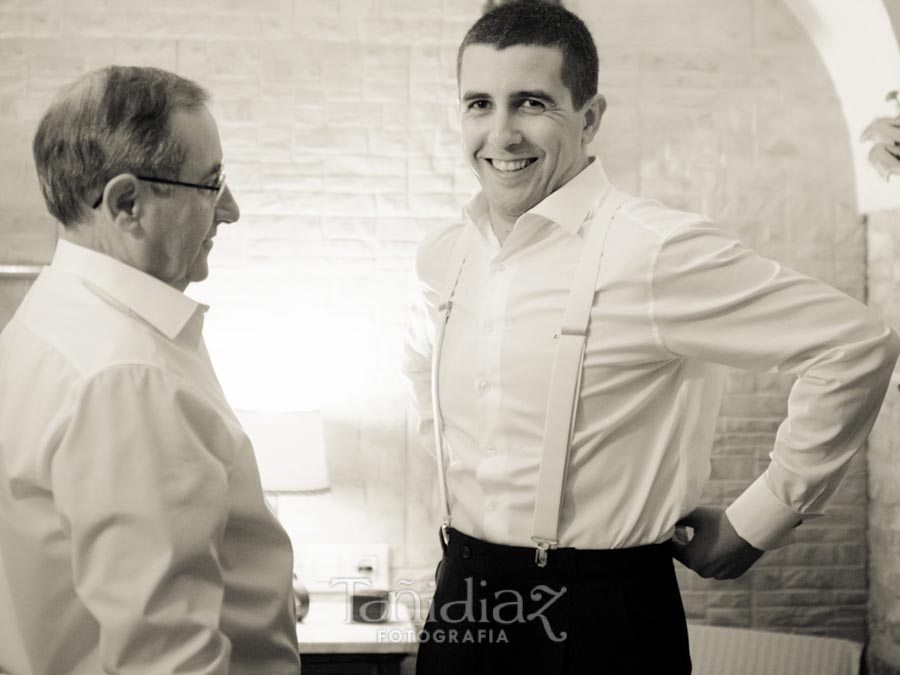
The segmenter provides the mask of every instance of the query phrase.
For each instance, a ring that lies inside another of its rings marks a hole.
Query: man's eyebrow
[[[543,90],[521,90],[510,95],[510,100],[533,99],[537,99],[547,101],[552,103],[556,103],[556,99],[549,93]]]
[[[468,91],[462,96],[462,101],[467,102],[474,100],[490,99],[492,97],[490,95],[484,92]]]

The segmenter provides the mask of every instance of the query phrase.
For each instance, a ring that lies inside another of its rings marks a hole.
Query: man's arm
[[[411,311],[409,328],[405,345],[401,369],[410,382],[413,405],[418,416],[418,434],[421,444],[434,455],[434,436],[431,384],[432,355],[440,294],[439,289],[445,281],[449,259],[464,228],[463,222],[434,231],[424,239],[417,250],[416,267],[418,286]]]
[[[686,546],[676,545],[677,554],[687,565],[708,576],[739,576],[765,551],[781,545],[787,534],[807,517],[818,514],[836,488],[850,459],[864,442],[877,416],[900,346],[899,337],[865,306],[824,284],[757,255],[723,232],[703,224],[680,229],[664,242],[654,268],[652,310],[663,346],[677,356],[700,359],[745,369],[793,374],[797,376],[788,401],[788,418],[779,426],[768,470],[723,513],[702,512],[684,522],[699,534]]]
[[[229,448],[219,415],[170,375],[152,366],[122,365],[91,376],[84,385],[59,446],[48,459],[54,499],[72,546],[72,573],[76,592],[100,626],[100,656],[105,672],[227,674],[229,667],[230,641],[218,630],[224,590],[218,550],[227,517]]]
[[[434,330],[436,313],[436,302],[433,298],[434,294],[421,283],[422,287],[417,298],[410,311],[410,320],[401,367],[410,384],[411,399],[417,418],[417,434],[423,447],[432,452],[434,447],[431,375]]]

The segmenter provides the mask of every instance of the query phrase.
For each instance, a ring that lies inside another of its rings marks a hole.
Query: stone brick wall
[[[870,661],[872,675],[900,675],[900,439],[897,434],[900,424],[900,377],[897,377],[889,390],[882,413],[870,438],[869,447],[869,613]],[[895,329],[900,329],[900,239],[900,210],[870,214],[868,221],[868,278],[871,304],[882,313]]]
[[[425,590],[437,557],[435,502],[431,462],[409,439],[405,385],[396,370],[412,285],[412,263],[416,243],[425,233],[452,218],[477,187],[457,149],[455,47],[481,9],[481,0],[274,0],[195,2],[116,0],[0,0],[0,262],[48,260],[55,230],[39,199],[28,149],[33,129],[54,90],[89,69],[111,62],[162,66],[197,79],[214,93],[230,184],[243,211],[241,223],[223,228],[212,253],[212,278],[189,292],[214,307],[208,316],[209,345],[229,394],[237,405],[258,406],[278,401],[322,407],[334,491],[319,501],[281,499],[281,512],[296,533],[298,547],[309,541],[386,541],[392,544],[394,579],[412,579]],[[864,290],[865,231],[854,213],[852,174],[840,108],[814,48],[778,0],[647,0],[571,1],[566,4],[585,18],[601,49],[601,85],[610,106],[595,147],[619,187],[708,214],[762,252],[862,298]],[[744,580],[711,584],[679,569],[689,616],[698,621],[864,638],[866,609],[866,464],[859,458],[848,474],[828,518],[803,527],[801,544],[767,556]],[[776,425],[785,413],[786,379],[765,374],[732,374],[719,428],[707,503],[726,505],[764,468]]]

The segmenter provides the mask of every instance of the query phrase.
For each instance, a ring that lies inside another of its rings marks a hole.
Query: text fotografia
[[[555,589],[545,585],[537,585],[526,594],[512,589],[489,590],[486,580],[477,581],[478,591],[476,599],[476,581],[471,577],[465,577],[466,598],[443,603],[439,607],[432,602],[425,621],[439,620],[452,628],[436,630],[426,636],[426,630],[419,634],[419,641],[448,642],[474,642],[479,641],[500,642],[507,641],[503,626],[533,622],[539,622],[550,641],[561,642],[567,638],[567,632],[554,630],[546,613],[568,590],[565,586]],[[423,620],[423,602],[420,593],[411,587],[388,591],[387,599],[372,599],[360,607],[362,616],[385,616],[394,621],[405,614],[410,605],[414,620]],[[364,577],[331,578],[331,588],[343,585],[346,599],[346,622],[352,622],[352,598],[358,590],[372,587],[371,581]],[[385,629],[385,641],[397,641],[407,636],[403,632]],[[409,585],[413,581],[399,580],[400,585]],[[386,601],[388,605],[387,612],[382,611]],[[453,626],[459,626],[459,630],[454,630]]]
[[[441,629],[416,631],[409,629],[381,629],[377,631],[376,640],[380,643],[400,643],[404,644],[415,641],[422,643],[429,642],[455,644],[501,644],[510,642],[504,629],[494,629],[480,628],[478,629]]]

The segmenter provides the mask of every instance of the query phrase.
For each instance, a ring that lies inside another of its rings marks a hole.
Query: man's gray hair
[[[110,179],[122,173],[146,174],[177,180],[184,157],[184,150],[171,134],[170,121],[173,111],[200,109],[209,99],[208,93],[195,82],[159,68],[110,66],[86,75],[62,91],[41,120],[33,142],[33,153],[42,192],[49,212],[65,226],[72,226],[82,222]]]

